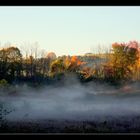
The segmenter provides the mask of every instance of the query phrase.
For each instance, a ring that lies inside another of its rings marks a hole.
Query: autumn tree
[[[79,68],[85,63],[83,62],[80,60],[79,60],[77,56],[73,56],[71,57],[66,57],[65,61],[64,59],[64,64],[67,71],[70,72],[76,72],[81,69]]]
[[[75,74],[79,71],[81,66],[83,63],[83,62],[79,60],[77,56],[63,56],[56,59],[56,60],[51,63],[50,72],[50,74],[55,75],[57,75],[62,74],[67,75],[71,73],[71,74],[75,73]]]
[[[122,79],[128,79],[132,78],[133,74],[133,69],[134,67],[137,63],[139,59],[139,47],[138,42],[134,41],[130,41],[128,44],[124,43],[116,43],[112,44],[112,55],[110,60],[106,66],[105,69],[107,73],[107,70],[110,76],[111,77],[117,80]]]
[[[59,58],[57,59],[51,63],[50,70],[50,74],[52,75],[64,73],[65,69],[64,63],[62,58]]]

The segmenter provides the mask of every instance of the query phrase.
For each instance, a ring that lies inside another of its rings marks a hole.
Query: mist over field
[[[61,85],[57,85],[53,86],[52,85],[43,87],[44,88],[38,89],[30,88],[26,85],[15,86],[13,90],[14,90],[15,94],[7,93],[1,93],[1,97],[0,100],[4,107],[11,112],[4,116],[7,121],[18,122],[38,121],[47,119],[62,120],[74,120],[78,121],[85,120],[98,120],[103,119],[107,116],[111,116],[116,118],[122,116],[140,115],[140,95],[138,94],[139,88],[138,83],[127,85],[130,88],[122,87],[117,88],[108,84],[104,84],[92,82],[83,85],[74,77],[69,78],[64,80],[66,81]]]

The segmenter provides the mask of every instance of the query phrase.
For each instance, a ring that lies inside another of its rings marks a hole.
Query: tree
[[[57,59],[51,63],[50,68],[50,73],[54,75],[55,74],[59,74],[64,72],[65,71],[65,67],[63,61],[63,59],[59,58]]]
[[[57,75],[64,75],[66,76],[71,73],[71,74],[76,73],[78,73],[81,67],[84,63],[85,62],[80,61],[77,56],[71,56],[73,57],[67,56],[64,56],[60,57],[55,60],[51,63],[50,70],[50,75],[54,76]]]
[[[22,55],[20,51],[17,47],[10,47],[6,49],[7,60],[9,64],[9,71],[12,79],[18,77],[22,76],[21,75],[22,67]]]
[[[112,71],[110,73],[112,78],[113,78],[117,80],[124,79],[128,79],[132,78],[133,74],[133,69],[134,67],[137,63],[139,59],[139,47],[138,42],[134,41],[130,41],[130,42],[126,44],[127,43],[116,43],[112,44],[112,55],[110,61],[109,61],[107,66],[106,67],[106,71],[108,66],[108,71]]]
[[[0,73],[2,77],[3,78],[7,78],[8,76],[9,74],[10,76],[10,78],[11,80],[17,77],[20,77],[21,72],[22,68],[22,54],[21,54],[19,49],[16,47],[10,46],[12,47],[5,48],[1,50],[0,51]]]
[[[68,72],[76,72],[80,69],[81,65],[85,64],[83,63],[85,62],[80,61],[77,56],[74,56],[70,57],[66,57],[64,61],[64,63],[65,67]]]
[[[6,51],[5,49],[1,49],[0,52],[0,78],[3,79],[7,76],[8,66],[7,58]]]

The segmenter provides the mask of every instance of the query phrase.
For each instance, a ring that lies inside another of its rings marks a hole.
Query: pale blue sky
[[[127,42],[131,40],[135,40],[140,41],[140,6],[133,6],[129,7],[125,6],[92,6],[89,7],[85,6],[81,7],[73,6],[60,6],[54,7],[56,6],[51,7],[43,6],[32,7],[28,6],[23,7],[19,6],[15,7],[10,6],[4,7],[0,6],[0,39],[1,45],[7,42],[11,42],[12,45],[23,46],[23,44],[28,42],[33,43],[37,41],[39,45],[39,48],[43,48],[47,51],[54,51],[58,55],[68,54],[73,55],[78,54],[83,54],[89,52],[92,47],[92,51],[93,50],[97,49],[98,45],[104,46],[108,46],[114,42]]]

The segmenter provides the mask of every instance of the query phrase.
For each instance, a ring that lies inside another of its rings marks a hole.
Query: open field
[[[3,109],[9,110],[9,112],[1,118],[1,123],[0,132],[3,133],[50,133],[115,133],[123,133],[132,132],[136,133],[140,132],[140,94],[139,89],[131,89],[114,89],[108,86],[108,90],[103,90],[103,85],[98,87],[97,84],[95,91],[94,88],[90,89],[88,85],[84,87],[80,85],[73,85],[70,87],[48,88],[48,90],[45,89],[39,92],[37,91],[33,91],[29,93],[23,92],[11,96],[2,94],[0,100],[3,105],[2,111]]]

